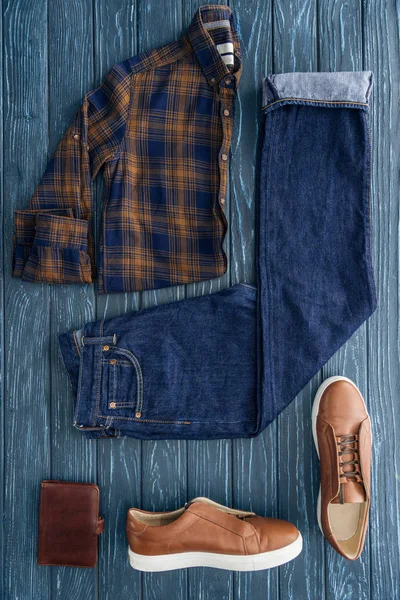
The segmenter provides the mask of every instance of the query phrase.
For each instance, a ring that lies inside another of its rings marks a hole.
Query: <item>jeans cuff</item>
[[[265,108],[275,103],[287,100],[295,101],[314,102],[320,104],[347,104],[368,106],[369,98],[372,90],[373,76],[372,71],[361,71],[357,72],[288,73],[270,75],[265,79],[264,94],[264,104]]]

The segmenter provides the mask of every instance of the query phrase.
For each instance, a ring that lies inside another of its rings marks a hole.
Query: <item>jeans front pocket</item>
[[[102,358],[101,404],[103,415],[111,418],[124,419],[140,418],[142,413],[143,403],[143,380],[141,368],[137,357],[132,353],[125,349],[110,346],[108,350]]]

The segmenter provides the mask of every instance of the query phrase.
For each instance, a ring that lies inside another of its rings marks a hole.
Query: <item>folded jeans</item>
[[[76,396],[75,425],[90,437],[112,437],[124,435],[145,439],[167,438],[200,439],[250,437],[259,434],[290,402],[304,386],[372,313],[377,305],[371,261],[369,207],[370,166],[370,145],[367,116],[372,77],[370,72],[357,73],[299,73],[270,76],[265,83],[265,130],[261,161],[258,225],[258,287],[241,284],[212,295],[177,302],[87,325],[82,330],[60,336],[61,351]]]

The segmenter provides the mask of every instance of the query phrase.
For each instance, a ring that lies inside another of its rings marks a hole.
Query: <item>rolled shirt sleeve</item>
[[[27,210],[19,210],[15,212],[13,275],[26,281],[56,283],[91,283],[95,275],[94,246],[91,228],[92,212],[92,182],[102,166],[115,156],[124,138],[130,101],[131,68],[127,61],[113,67],[99,87],[88,93],[61,141],[30,201]]]

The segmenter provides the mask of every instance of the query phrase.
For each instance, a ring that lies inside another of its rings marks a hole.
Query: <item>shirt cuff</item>
[[[15,218],[15,242],[13,275],[25,281],[55,283],[92,283],[92,271],[91,262],[88,252],[88,221],[73,218],[72,209],[49,209],[51,210],[21,211],[16,211]]]
[[[13,266],[13,277],[21,277],[26,263],[31,252],[32,246],[35,238],[36,220],[38,214],[43,213],[56,215],[73,217],[73,213],[72,209],[46,209],[40,210],[36,209],[30,210],[19,210],[15,211],[14,220],[14,243]]]

